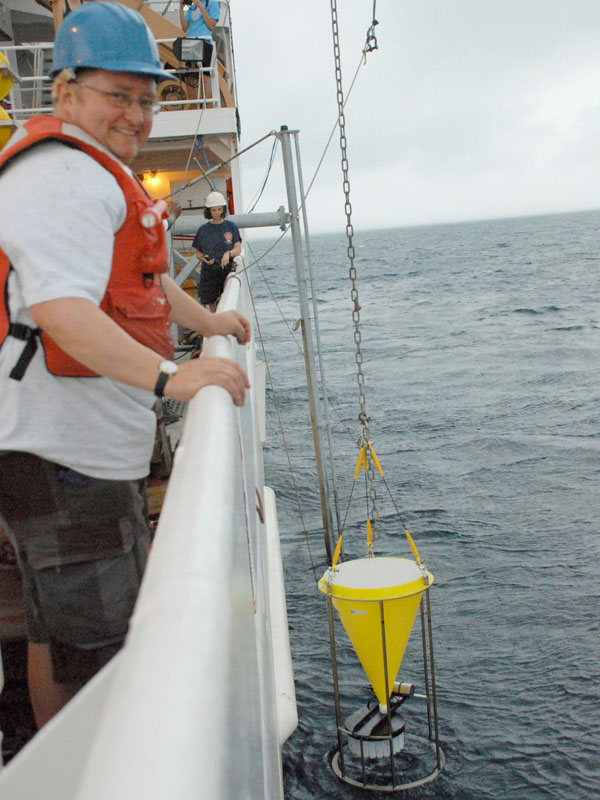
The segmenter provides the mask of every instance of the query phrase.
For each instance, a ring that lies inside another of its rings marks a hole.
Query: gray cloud
[[[379,50],[369,55],[346,107],[348,146],[356,226],[370,227],[568,210],[600,206],[600,159],[598,155],[600,62],[600,4],[595,0],[505,0],[501,3],[470,0],[377,0]],[[297,4],[266,0],[259,7],[234,1],[232,10],[245,145],[280,123],[300,128],[306,181],[316,165],[337,114],[328,3],[312,0]],[[344,223],[338,145],[335,139],[310,200],[314,229],[331,230]],[[338,0],[345,91],[358,64],[373,4],[364,0]],[[267,153],[250,155],[244,167],[246,194],[250,196],[264,175]],[[285,192],[272,184],[264,195],[264,209],[284,203]],[[375,206],[369,199],[375,194],[383,200]]]

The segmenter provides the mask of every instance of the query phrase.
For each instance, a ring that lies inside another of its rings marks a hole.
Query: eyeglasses
[[[92,90],[105,96],[113,106],[122,109],[129,109],[133,103],[138,103],[144,116],[149,116],[157,114],[161,109],[161,105],[157,100],[148,98],[137,98],[125,93],[119,92],[111,92],[100,89],[79,81],[71,81],[78,85]]]

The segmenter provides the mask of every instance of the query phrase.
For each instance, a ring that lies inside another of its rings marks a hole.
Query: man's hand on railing
[[[165,387],[165,396],[184,402],[190,399],[202,388],[209,385],[217,385],[226,389],[230,394],[236,406],[243,406],[245,397],[245,390],[251,388],[245,372],[240,365],[233,361],[228,359],[203,356],[202,358],[190,360],[180,364],[177,372],[169,378]]]
[[[250,325],[247,319],[240,313],[234,310],[231,310],[220,313],[214,314],[212,319],[210,320],[211,328],[209,335],[234,335],[240,345],[245,345],[250,341],[251,335]]]

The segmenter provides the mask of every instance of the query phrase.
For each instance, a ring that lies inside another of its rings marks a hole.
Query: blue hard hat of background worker
[[[143,74],[159,80],[172,79],[176,76],[162,69],[156,43],[150,30],[139,13],[114,2],[87,2],[70,13],[65,19],[57,32],[54,49],[54,60],[50,73],[52,77],[65,68],[95,68],[110,71]]]

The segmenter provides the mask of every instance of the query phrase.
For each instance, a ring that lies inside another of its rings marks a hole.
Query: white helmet
[[[209,193],[205,200],[205,208],[219,207],[226,206],[226,201],[224,197],[219,191],[214,191]]]

